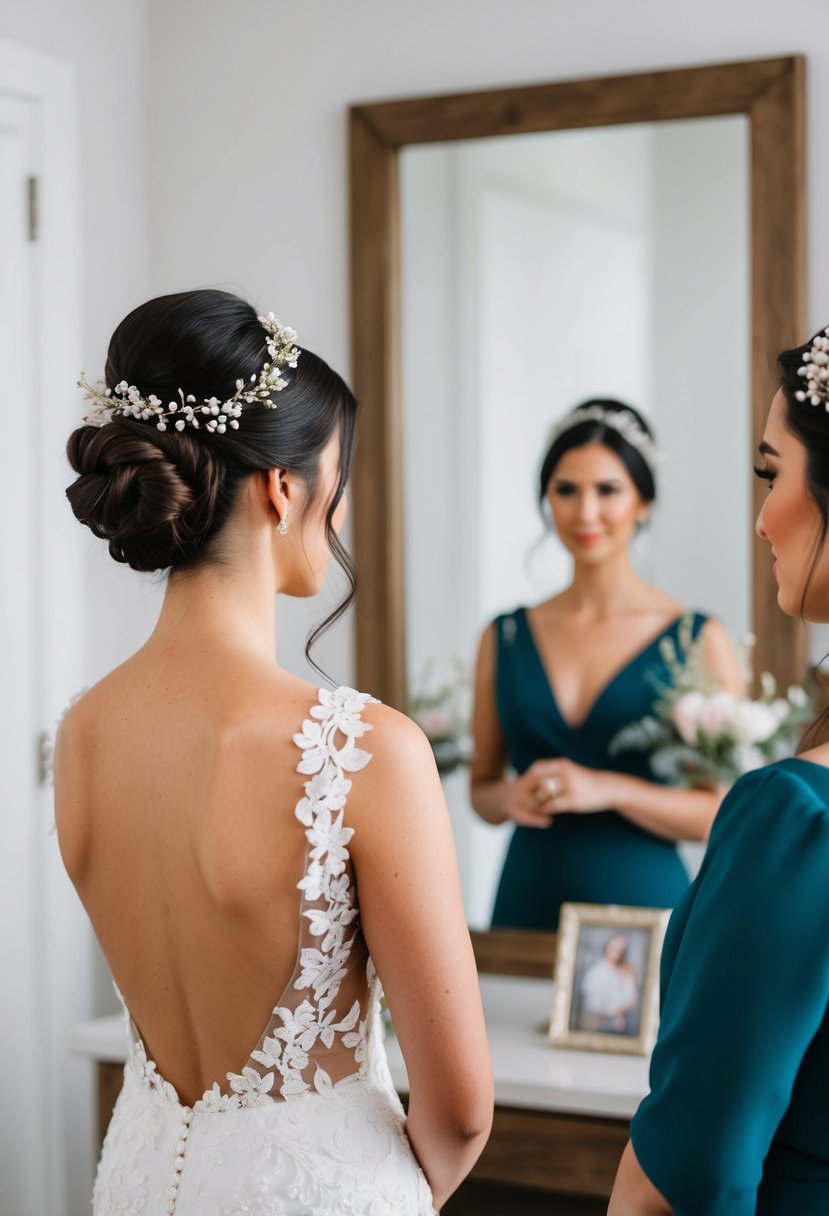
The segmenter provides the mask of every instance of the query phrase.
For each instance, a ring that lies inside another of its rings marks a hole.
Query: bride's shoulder
[[[55,727],[55,741],[71,739],[76,742],[83,738],[93,729],[100,718],[105,717],[109,712],[111,679],[114,673],[110,673],[91,686],[78,690],[69,697],[59,715]]]
[[[360,747],[373,754],[375,748],[380,748],[400,758],[404,752],[423,753],[424,746],[431,756],[431,749],[421,728],[405,714],[383,703],[369,693],[347,686],[339,686],[331,689],[299,684],[292,692],[297,714],[313,726],[312,735],[322,732],[331,736],[335,745],[345,737],[360,738]]]
[[[362,720],[375,732],[373,741],[379,746],[381,744],[397,753],[406,752],[422,755],[426,751],[431,757],[431,748],[423,731],[415,721],[404,713],[371,697],[362,713]]]
[[[361,714],[361,720],[369,733],[362,734],[358,745],[370,755],[371,761],[355,786],[353,797],[356,802],[376,803],[377,799],[393,795],[398,805],[405,791],[423,791],[432,787],[439,792],[440,783],[431,746],[422,729],[408,715],[370,698]]]

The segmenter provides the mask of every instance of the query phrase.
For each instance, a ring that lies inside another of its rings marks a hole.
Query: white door
[[[77,364],[77,240],[71,79],[61,64],[0,41],[0,521],[0,901],[0,1072],[15,1100],[0,1104],[0,1212],[5,1216],[75,1216],[88,1209],[93,1117],[88,1067],[70,1057],[67,1043],[70,1023],[90,1015],[91,994],[89,933],[61,868],[53,833],[52,793],[40,769],[39,744],[44,731],[52,733],[58,709],[78,687],[84,658],[81,564],[62,498],[67,479],[61,455],[74,407],[71,369]],[[33,182],[41,195],[35,206]]]
[[[0,517],[4,521],[0,589],[0,715],[2,814],[0,818],[0,851],[6,872],[0,891],[0,956],[3,960],[3,981],[0,991],[0,1067],[7,1078],[19,1077],[13,1112],[8,1110],[0,1140],[0,1175],[4,1180],[3,1211],[26,1216],[47,1211],[47,1185],[39,1151],[46,1142],[42,1054],[45,1038],[37,953],[42,938],[38,864],[42,850],[36,837],[43,821],[36,751],[39,724],[38,669],[36,648],[38,595],[36,562],[38,536],[35,479],[37,403],[33,356],[34,320],[33,243],[29,230],[28,183],[35,175],[35,115],[33,102],[0,96],[0,364],[5,402],[0,430]]]

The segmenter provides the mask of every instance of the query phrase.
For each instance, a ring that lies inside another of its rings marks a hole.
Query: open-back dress
[[[296,807],[297,831],[304,831],[307,841],[304,870],[298,882],[296,966],[287,987],[275,1000],[270,1020],[240,1069],[215,1082],[192,1107],[184,1103],[147,1054],[140,1034],[124,1005],[130,1040],[123,1085],[105,1139],[94,1191],[94,1216],[156,1216],[434,1216],[430,1190],[405,1134],[403,1109],[392,1084],[382,1041],[379,983],[361,930],[355,878],[348,847],[354,831],[345,824],[351,773],[363,768],[371,756],[356,743],[371,727],[360,718],[371,697],[343,687],[331,693],[323,689],[295,741],[302,753],[297,770],[307,777],[304,795]]]

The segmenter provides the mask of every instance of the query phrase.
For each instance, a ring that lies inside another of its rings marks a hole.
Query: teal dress
[[[719,810],[700,874],[671,917],[662,957],[662,1019],[651,1067],[651,1090],[632,1121],[631,1138],[641,1167],[678,1216],[826,1216],[829,1211],[829,780],[829,770],[807,761],[789,758],[749,774],[736,783]]]
[[[555,817],[549,828],[514,827],[496,895],[492,926],[554,931],[564,901],[672,908],[689,886],[689,877],[674,843],[645,830],[612,809],[590,814],[563,813]],[[563,757],[595,770],[610,770],[653,781],[646,752],[628,751],[610,756],[608,745],[621,728],[651,713],[658,693],[654,681],[669,684],[669,674],[658,645],[667,636],[676,642],[682,617],[649,642],[605,685],[578,727],[565,722],[533,639],[524,607],[496,619],[496,706],[512,767],[521,774],[536,760]],[[695,638],[708,618],[697,612],[692,617],[692,633]]]

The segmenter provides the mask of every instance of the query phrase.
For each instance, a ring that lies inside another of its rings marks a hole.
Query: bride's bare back
[[[61,728],[56,765],[56,815],[61,851],[123,996],[159,1070],[189,1101],[243,1065],[291,976],[297,951],[299,891],[307,842],[294,814],[304,780],[296,771],[299,754],[292,739],[316,698],[315,688],[284,673],[231,653],[206,659],[179,646],[174,649],[147,647],[95,687],[68,713]]]

